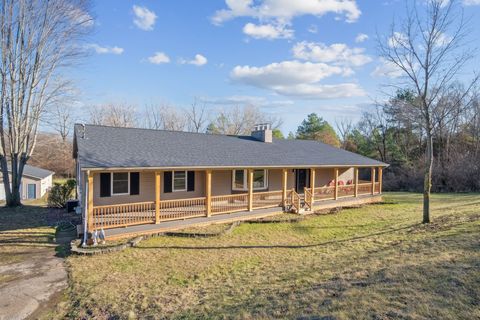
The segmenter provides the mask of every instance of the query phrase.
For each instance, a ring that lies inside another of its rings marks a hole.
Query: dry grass
[[[434,195],[433,200],[433,223],[427,226],[419,224],[421,217],[421,196],[416,194],[396,193],[386,195],[386,200],[393,203],[344,210],[337,214],[317,216],[295,223],[257,224],[242,224],[230,234],[212,238],[158,237],[142,242],[139,247],[112,254],[92,257],[72,256],[68,258],[71,280],[71,285],[63,308],[57,311],[56,317],[112,319],[121,318],[314,318],[329,317],[339,319],[480,319],[480,196],[476,194]]]

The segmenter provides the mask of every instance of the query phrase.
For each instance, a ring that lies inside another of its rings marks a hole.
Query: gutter
[[[134,167],[85,167],[80,170],[85,171],[101,171],[114,170],[119,171],[126,170],[124,171],[133,170],[162,170],[166,171],[173,170],[181,170],[196,169],[200,170],[213,169],[219,170],[242,169],[299,169],[304,168],[308,169],[313,168],[324,168],[328,169],[339,168],[361,168],[382,167],[384,168],[389,167],[389,164],[381,163],[383,164],[365,165],[307,165],[303,164],[295,165],[289,165],[267,166],[263,165],[253,166],[229,166],[225,167],[221,166],[189,166],[167,167],[140,167],[142,166]]]

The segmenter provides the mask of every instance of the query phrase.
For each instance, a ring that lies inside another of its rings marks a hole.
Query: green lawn
[[[384,195],[387,203],[343,210],[336,214],[315,216],[296,223],[254,224],[242,224],[230,234],[212,238],[158,237],[141,243],[139,247],[112,254],[91,257],[71,256],[67,260],[70,271],[70,286],[64,301],[53,316],[58,317],[111,319],[138,318],[315,318],[328,317],[341,319],[480,319],[480,194],[453,194],[433,196],[432,224],[421,226],[421,194],[394,193]]]

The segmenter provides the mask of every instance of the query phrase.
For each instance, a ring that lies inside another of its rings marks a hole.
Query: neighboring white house
[[[27,165],[25,165],[22,179],[22,183],[20,189],[20,194],[22,199],[37,199],[43,197],[46,193],[52,186],[52,177],[54,172],[44,169]],[[0,171],[0,200],[5,200],[5,191],[3,183],[2,175]]]

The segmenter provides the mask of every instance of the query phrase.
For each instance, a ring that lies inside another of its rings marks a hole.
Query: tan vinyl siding
[[[328,169],[316,169],[315,178],[315,187],[319,187],[328,186],[329,183],[333,180],[334,180],[334,171],[333,167]],[[348,180],[352,180],[353,182],[354,176],[354,169],[352,168],[345,168],[343,169],[339,169],[339,181],[343,181],[346,184]]]
[[[281,169],[271,169],[268,174],[269,178],[269,186],[268,190],[271,191],[277,191],[282,190],[283,187],[282,182],[282,176],[283,170]],[[288,169],[287,172],[287,189],[291,189],[294,188],[295,184],[295,175],[292,169]]]
[[[230,170],[216,170],[212,171],[212,196],[223,195],[227,195],[232,194],[232,171]]]

